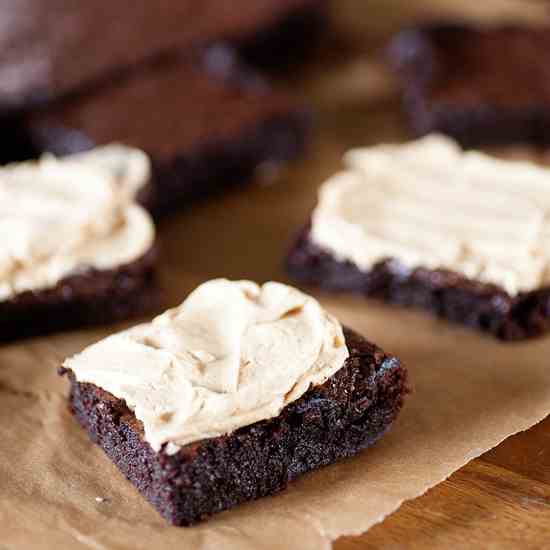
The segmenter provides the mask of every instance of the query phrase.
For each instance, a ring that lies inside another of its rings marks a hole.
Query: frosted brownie
[[[384,145],[351,151],[345,157],[345,169],[323,185],[310,223],[300,236],[288,258],[288,269],[296,280],[334,290],[344,290],[380,298],[392,303],[426,309],[441,317],[485,331],[505,340],[526,338],[545,332],[550,326],[550,170],[529,163],[498,160],[477,152],[465,152],[452,140],[438,136],[430,136],[418,141],[402,145]]]
[[[92,93],[30,116],[26,124],[29,137],[35,149],[65,155],[114,141],[121,142],[145,151],[152,159],[156,192],[155,213],[164,213],[210,193],[249,181],[259,165],[264,162],[278,162],[288,160],[303,150],[309,118],[305,109],[285,93],[273,89],[255,73],[243,68],[230,49],[217,47],[154,65],[132,77],[120,80]]]
[[[256,57],[263,59],[260,49],[262,36],[288,36],[288,22],[295,18],[314,19],[324,8],[325,0],[241,0],[237,3],[223,3],[213,0],[204,0],[199,4],[190,0],[158,0],[154,2],[141,2],[137,5],[121,0],[95,0],[91,2],[67,2],[63,0],[0,0],[0,9],[5,24],[0,35],[0,114],[11,112],[50,102],[73,93],[91,89],[99,83],[116,78],[153,59],[178,51],[186,51],[190,46],[220,40],[239,43],[254,39],[257,45]],[[294,43],[301,44],[311,38],[300,34],[301,26],[292,33]],[[273,57],[273,39],[265,43],[265,57]],[[280,53],[288,55],[288,47]]]
[[[86,325],[117,320],[142,312],[151,306],[155,297],[153,269],[155,230],[151,219],[145,210],[129,198],[129,179],[111,169],[97,167],[97,162],[46,157],[38,161],[7,165],[0,170],[0,312],[0,341]]]
[[[70,378],[70,409],[91,437],[166,520],[176,525],[189,525],[228,508],[284,489],[289,481],[308,471],[352,455],[375,443],[389,428],[401,408],[406,391],[406,372],[398,360],[343,326],[323,309],[316,300],[286,285],[272,282],[259,286],[249,281],[230,282],[219,278],[197,287],[180,306],[147,323],[109,337],[65,361],[61,372]]]
[[[404,92],[404,105],[416,133],[442,132],[456,139],[466,146],[520,142],[543,144],[550,143],[550,81],[545,57],[550,47],[550,27],[537,28],[526,26],[474,26],[455,24],[424,25],[403,31],[395,37],[390,47],[390,58],[399,75]]]

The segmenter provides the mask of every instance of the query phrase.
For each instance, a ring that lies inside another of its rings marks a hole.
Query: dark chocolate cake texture
[[[130,198],[122,173],[116,176],[112,170],[98,167],[96,163],[46,157],[40,160],[8,165],[0,169],[0,231],[4,236],[0,250],[0,337],[3,341],[65,329],[118,320],[146,311],[155,303],[154,267],[155,229],[149,215]]]
[[[151,157],[156,201],[152,208],[156,214],[166,213],[205,195],[249,181],[262,163],[275,163],[289,160],[303,150],[309,121],[308,111],[286,94],[272,88],[264,79],[240,65],[231,49],[223,47],[212,47],[196,53],[164,60],[135,75],[109,84],[94,92],[29,116],[25,124],[27,137],[33,149],[63,156],[115,141],[143,150]]]
[[[311,298],[283,284],[267,283],[261,287],[247,281],[213,280],[197,288],[181,306],[158,317],[153,322],[107,338],[65,362],[61,372],[70,378],[70,407],[77,420],[131,482],[168,522],[177,525],[190,525],[238,504],[276,493],[301,474],[352,455],[374,444],[389,428],[400,411],[407,390],[406,371],[398,360],[341,325]]]
[[[307,227],[303,230],[287,259],[288,272],[297,281],[335,291],[349,291],[395,304],[425,309],[440,317],[489,333],[503,340],[517,340],[542,334],[550,328],[550,254],[548,221],[550,178],[548,170],[529,163],[499,160],[476,152],[464,152],[452,140],[438,136],[431,136],[410,144],[357,149],[346,156],[346,171],[336,175],[321,188],[318,204]]]
[[[550,28],[518,25],[492,26],[478,26],[442,22],[403,30],[393,40],[389,49],[389,56],[402,84],[405,108],[414,130],[421,135],[439,131],[451,136],[467,147],[525,142],[541,145],[550,143],[550,82],[545,55],[550,49]]]

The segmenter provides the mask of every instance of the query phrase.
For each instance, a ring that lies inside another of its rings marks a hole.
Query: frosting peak
[[[151,322],[112,336],[90,347],[63,364],[75,373],[78,381],[92,383],[124,400],[143,423],[146,439],[157,452],[167,442],[167,452],[174,452],[187,443],[224,434],[261,420],[277,416],[284,407],[304,394],[310,386],[322,384],[343,366],[348,354],[341,325],[321,308],[316,300],[286,285],[270,282],[260,286],[252,282],[217,279],[201,285],[178,307],[162,314]]]

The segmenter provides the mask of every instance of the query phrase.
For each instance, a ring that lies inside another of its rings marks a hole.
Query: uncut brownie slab
[[[60,372],[70,379],[70,409],[93,441],[101,447],[121,471],[166,520],[175,525],[189,525],[244,502],[273,494],[285,488],[290,481],[311,470],[332,463],[338,459],[351,456],[372,445],[388,430],[400,411],[407,388],[407,372],[398,360],[350,330],[344,328],[342,344],[347,350],[345,361],[326,379],[320,379],[307,387],[278,412],[272,411],[272,416],[245,424],[227,433],[194,440],[171,451],[165,443],[157,451],[147,439],[143,424],[128,403],[95,384],[78,380],[77,375],[87,378],[78,368],[79,355]],[[85,367],[89,368],[100,355],[98,350]],[[272,368],[279,368],[274,355]],[[294,309],[290,316],[301,314]],[[76,373],[70,368],[76,364]]]
[[[304,108],[283,92],[272,89],[262,78],[241,66],[230,49],[223,47],[213,47],[193,55],[177,56],[87,95],[30,116],[25,124],[28,137],[35,149],[64,155],[114,141],[144,150],[151,157],[157,198],[156,213],[165,213],[192,200],[249,180],[261,163],[286,161],[301,152],[304,146],[309,117]]]
[[[120,189],[120,182],[110,178],[107,171],[96,169],[82,162],[46,158],[39,161],[8,165],[0,170],[0,232],[4,237],[0,245],[0,342],[94,324],[112,322],[145,312],[155,305],[157,298],[154,273],[155,255],[155,231],[150,217],[141,207],[126,199]]]
[[[441,132],[453,137],[465,146],[472,147],[488,144],[523,142],[546,144],[550,142],[550,82],[546,56],[550,48],[550,27],[513,26],[481,27],[458,24],[432,24],[404,30],[393,39],[389,49],[390,60],[398,75],[403,89],[404,107],[413,128],[420,135],[432,132]]]
[[[464,153],[450,140],[434,136],[403,146],[382,146],[352,151],[346,158],[347,170],[325,184],[311,222],[302,231],[287,257],[287,270],[296,281],[334,291],[346,291],[400,305],[424,309],[438,316],[491,334],[502,340],[515,340],[540,335],[550,329],[550,283],[548,279],[549,253],[547,219],[549,176],[548,170],[526,163],[501,161],[476,153]],[[340,215],[326,201],[352,206],[352,210]]]
[[[63,0],[1,0],[0,7],[4,24],[0,39],[0,114],[15,111],[63,97],[70,93],[92,87],[99,82],[119,76],[123,72],[160,55],[186,49],[191,45],[225,39],[239,43],[266,33],[268,37],[279,32],[284,33],[289,21],[296,17],[312,18],[323,9],[324,0],[239,0],[232,3],[207,0],[201,2],[164,0],[134,3],[123,0],[95,0],[91,2],[67,2]],[[273,41],[265,44],[267,58],[273,57]],[[299,43],[305,41],[298,28],[293,38]],[[256,57],[263,58],[259,49]]]

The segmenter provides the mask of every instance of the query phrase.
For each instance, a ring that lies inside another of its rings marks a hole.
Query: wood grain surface
[[[510,438],[493,450],[475,460],[420,498],[405,503],[400,510],[362,536],[341,538],[335,545],[336,550],[453,548],[528,549],[550,548],[550,418],[530,430]],[[402,26],[428,18],[455,17],[486,21],[501,20],[523,20],[538,23],[546,19],[550,4],[543,2],[492,0],[473,2],[462,0],[393,0],[365,2],[341,2],[335,9],[335,15],[345,33],[352,29],[356,47],[361,44],[362,53],[336,71],[347,81],[344,94],[335,74],[324,78],[325,86],[317,84],[312,86],[327,104],[331,105],[331,91],[338,90],[337,96],[344,99],[332,122],[341,129],[341,134],[356,144],[406,137],[407,133],[393,86],[384,75],[381,53],[388,37]],[[506,155],[530,157],[529,149],[524,147],[502,152]]]

